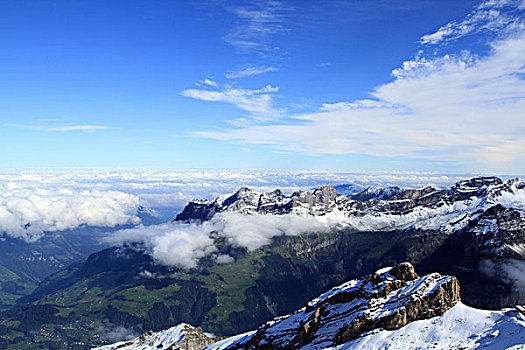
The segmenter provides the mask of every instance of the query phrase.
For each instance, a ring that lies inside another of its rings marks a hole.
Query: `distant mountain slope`
[[[103,244],[102,238],[110,232],[131,226],[129,225],[121,225],[113,228],[83,226],[68,231],[46,232],[39,240],[32,242],[27,242],[21,239],[0,235],[0,309],[5,309],[11,307],[21,298],[28,295],[45,279],[52,274],[56,273],[74,263],[84,262],[90,254],[106,248],[108,244]],[[146,210],[140,207],[138,214],[144,224],[160,223]]]
[[[525,318],[517,310],[493,311],[478,310],[463,305],[459,300],[459,284],[455,278],[434,273],[420,277],[416,275],[412,266],[406,262],[391,268],[384,268],[371,275],[359,280],[352,280],[334,288],[309,302],[306,306],[289,315],[275,318],[253,331],[226,339],[205,347],[206,350],[308,349],[468,349],[486,348],[493,349],[525,349]],[[152,350],[160,348],[189,349],[182,344],[182,330],[185,324],[155,333],[146,334],[127,343],[123,342],[103,347],[98,349],[133,349]],[[204,348],[195,345],[195,350]]]
[[[1,288],[0,297],[0,308],[7,308],[15,304],[18,299],[31,293],[41,281],[50,275],[63,269],[74,262],[84,261],[92,253],[104,248],[101,242],[99,230],[95,228],[85,228],[67,232],[59,232],[45,236],[36,242],[28,242],[15,238],[3,238],[0,244],[0,284]]]

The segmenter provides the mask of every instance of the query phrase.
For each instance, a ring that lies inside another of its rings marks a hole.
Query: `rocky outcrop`
[[[144,350],[148,349],[183,350],[201,350],[207,346],[220,340],[204,333],[201,328],[192,326],[187,324],[179,324],[179,325],[157,332],[150,331],[132,340],[117,343],[96,348],[93,350]]]
[[[382,269],[360,280],[352,280],[331,290],[308,303],[306,307],[291,315],[280,317],[268,322],[256,331],[245,336],[228,346],[227,349],[298,349],[308,344],[309,348],[325,348],[348,342],[366,332],[383,329],[388,330],[398,329],[414,321],[441,315],[455,305],[460,299],[457,278],[433,273],[419,278],[410,263],[402,263],[394,267]]]

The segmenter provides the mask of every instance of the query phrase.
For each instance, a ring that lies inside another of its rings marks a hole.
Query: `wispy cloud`
[[[525,18],[519,7],[515,7],[501,15],[514,24],[511,32],[508,27],[503,28],[489,42],[489,53],[481,57],[464,50],[460,53],[428,58],[418,55],[415,59],[406,61],[400,68],[393,71],[393,81],[376,88],[369,99],[323,105],[321,109],[309,113],[292,116],[295,121],[280,121],[258,125],[251,125],[214,132],[196,132],[198,136],[248,144],[265,144],[282,151],[291,151],[315,155],[324,154],[345,154],[354,153],[378,156],[426,159],[462,163],[466,169],[506,169],[510,171],[521,171],[525,169],[519,162],[525,149],[525,120],[522,115],[525,108],[525,27],[518,25]],[[481,5],[466,20],[471,22],[478,11],[501,10],[501,4],[507,5],[513,1],[490,1]],[[500,17],[493,15],[493,19],[483,26],[495,30],[500,26]],[[448,27],[469,28],[458,23]],[[426,38],[425,42],[438,42],[436,35],[432,40]]]
[[[235,70],[229,71],[225,74],[228,79],[233,79],[249,77],[262,74],[264,73],[277,71],[278,69],[274,67],[268,66],[247,66],[249,67],[245,67]]]
[[[219,91],[215,91],[204,89],[190,89],[180,92],[184,96],[205,101],[222,102],[233,104],[240,109],[249,113],[249,119],[254,120],[267,120],[277,118],[281,112],[274,107],[274,94],[279,91],[279,87],[273,87],[268,85],[261,89],[248,89],[226,88]]]
[[[515,292],[522,293],[525,288],[525,261],[515,259],[511,259],[495,261],[488,259],[480,260],[479,268],[482,273],[490,277],[504,282],[512,286]]]
[[[62,121],[62,119],[54,118],[43,118],[39,119],[39,121],[48,122],[58,122]]]
[[[56,131],[60,132],[67,131],[90,131],[103,130],[107,129],[107,126],[93,125],[74,125],[70,126],[66,126],[48,127],[44,128],[44,130],[49,131]]]
[[[79,131],[87,131],[91,132],[99,130],[104,130],[109,128],[107,126],[95,125],[84,125],[86,124],[78,125],[54,126],[32,125],[28,125],[16,124],[14,126],[26,129],[38,130],[50,132],[56,132]]]
[[[204,79],[199,81],[197,84],[198,85],[205,85],[213,87],[218,87],[218,83],[214,81],[209,78],[204,78]]]
[[[230,7],[230,10],[238,17],[238,22],[235,28],[223,38],[226,42],[244,51],[261,51],[266,52],[278,49],[272,45],[272,37],[276,34],[287,30],[285,23],[285,19],[290,10],[290,8],[280,1],[264,1],[252,1],[247,4]]]
[[[332,66],[332,62],[328,61],[324,62],[322,62],[317,65],[320,67],[328,67]]]
[[[481,32],[490,32],[507,33],[525,29],[525,23],[519,12],[525,10],[525,1],[521,0],[490,0],[482,3],[462,21],[453,21],[440,28],[436,32],[426,35],[421,38],[421,43],[426,44],[437,44],[458,39],[465,36]]]

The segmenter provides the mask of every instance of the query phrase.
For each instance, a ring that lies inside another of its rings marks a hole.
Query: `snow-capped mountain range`
[[[419,277],[410,263],[402,263],[393,267],[380,269],[376,273],[360,279],[349,281],[326,292],[292,314],[275,318],[253,331],[228,338],[206,346],[188,345],[182,341],[191,335],[195,329],[186,325],[180,325],[156,333],[151,332],[126,343],[122,342],[100,348],[105,350],[114,349],[172,349],[189,350],[204,349],[208,350],[261,349],[387,349],[475,349],[479,348],[496,349],[525,349],[525,318],[518,309],[508,309],[501,311],[488,311],[471,308],[462,304],[459,297],[459,284],[456,278],[435,273]]]
[[[520,179],[511,179],[504,182],[496,177],[478,177],[458,182],[449,189],[436,189],[430,186],[420,189],[402,189],[395,187],[376,189],[368,188],[361,192],[353,195],[341,195],[331,186],[324,186],[311,192],[298,191],[287,197],[280,190],[264,193],[259,193],[251,189],[244,187],[233,193],[219,197],[214,201],[203,200],[190,202],[174,220],[191,220],[206,221],[217,213],[234,212],[244,214],[312,216],[345,227],[361,231],[418,229],[453,233],[461,229],[476,230],[480,233],[499,231],[492,229],[500,224],[502,216],[512,217],[513,229],[519,229],[525,227],[522,217],[525,209],[525,182]],[[518,245],[525,242],[513,242]]]

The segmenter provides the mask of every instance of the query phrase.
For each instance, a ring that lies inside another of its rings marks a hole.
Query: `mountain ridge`
[[[207,221],[216,214],[226,212],[235,212],[243,214],[281,215],[292,214],[304,216],[327,217],[340,221],[341,224],[357,230],[400,230],[411,227],[423,230],[430,229],[453,232],[465,227],[470,219],[480,210],[485,210],[492,206],[499,204],[518,210],[525,210],[525,182],[517,178],[504,181],[496,177],[475,177],[475,178],[459,181],[448,190],[438,189],[428,186],[421,189],[401,189],[397,187],[382,189],[375,192],[368,188],[355,195],[340,195],[333,186],[325,185],[311,192],[299,191],[286,196],[279,189],[264,193],[259,193],[246,187],[242,187],[232,194],[218,197],[215,201],[203,200],[190,202],[176,217],[174,221]],[[434,219],[439,216],[439,220]]]

